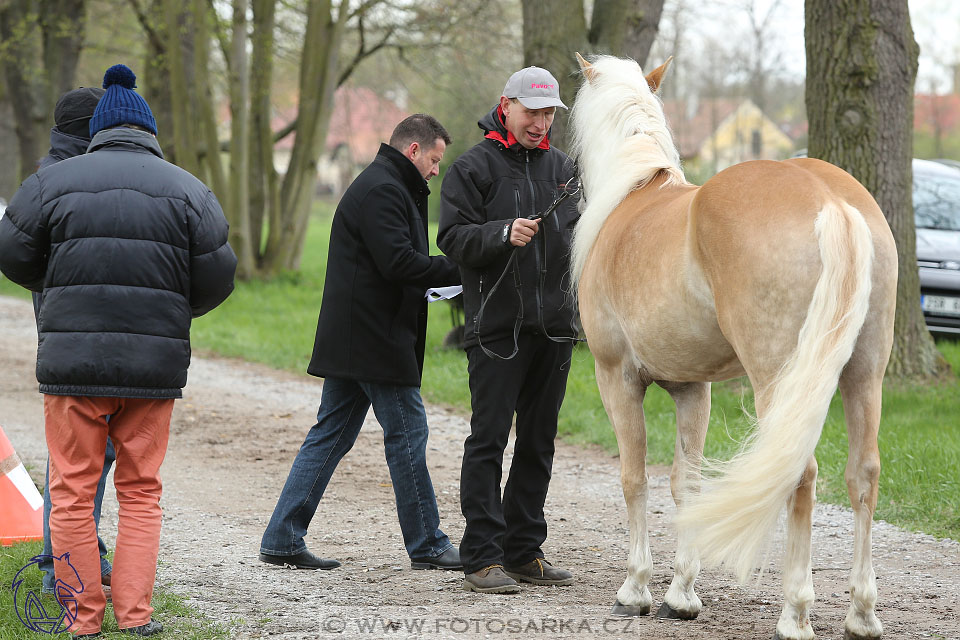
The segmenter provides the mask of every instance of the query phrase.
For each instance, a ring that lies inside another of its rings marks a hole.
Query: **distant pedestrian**
[[[428,287],[459,284],[457,266],[444,256],[430,256],[427,232],[427,180],[436,175],[450,136],[435,118],[420,113],[404,119],[393,131],[389,144],[382,144],[376,158],[346,190],[335,213],[331,230],[325,283],[313,355],[307,372],[325,378],[318,415],[296,457],[261,542],[261,561],[303,569],[333,569],[341,563],[313,555],[303,539],[338,463],[354,445],[371,404],[383,430],[386,460],[391,476],[404,544],[414,569],[461,569],[458,551],[439,527],[438,506],[426,463],[427,424],[420,389],[425,343]],[[352,532],[340,532],[350,541]]]
[[[44,397],[46,438],[50,457],[51,535],[54,556],[67,554],[82,583],[73,631],[79,638],[99,635],[106,603],[99,585],[101,573],[93,505],[108,436],[113,440],[117,455],[114,479],[120,509],[112,578],[113,608],[120,630],[134,635],[149,636],[161,632],[163,625],[151,618],[161,522],[159,469],[166,451],[174,399],[182,396],[190,358],[190,320],[215,308],[232,292],[236,258],[227,241],[228,225],[213,193],[192,175],[165,161],[155,137],[157,125],[146,101],[134,91],[136,78],[130,68],[116,64],[104,74],[104,92],[90,121],[91,144],[87,153],[46,167],[24,181],[0,221],[0,270],[11,280],[43,295],[36,374]]]

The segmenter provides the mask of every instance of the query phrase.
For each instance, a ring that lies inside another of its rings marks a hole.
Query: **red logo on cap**
[[[533,89],[551,89],[555,86],[552,84],[545,84],[531,83],[530,87]]]

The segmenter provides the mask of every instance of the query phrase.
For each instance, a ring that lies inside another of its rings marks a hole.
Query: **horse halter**
[[[545,211],[527,216],[529,220],[539,219],[543,220],[553,213],[561,203],[569,197],[576,195],[581,191],[581,186],[578,169],[575,169],[576,173],[563,185],[561,194],[549,205]]]

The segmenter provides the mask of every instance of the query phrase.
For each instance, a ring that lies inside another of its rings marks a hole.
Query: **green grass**
[[[70,637],[69,633],[47,635],[29,631],[18,618],[11,584],[18,571],[28,563],[33,556],[41,553],[43,545],[39,542],[26,542],[7,547],[0,547],[0,640],[23,640],[27,638],[48,638],[66,639]],[[230,634],[226,626],[210,619],[195,608],[185,603],[184,598],[158,588],[154,593],[152,604],[155,609],[154,618],[162,622],[165,628],[164,637],[173,637],[194,640],[217,640],[229,638]],[[39,596],[45,611],[51,614],[61,609],[53,595],[41,594],[42,573],[34,567],[23,573],[24,582],[19,589],[17,603],[22,606],[24,595],[31,591]],[[103,639],[131,638],[120,633],[110,604],[108,604],[103,625]]]
[[[955,380],[937,386],[907,387],[888,385],[884,395],[880,442],[883,467],[877,516],[909,529],[960,540],[960,493],[956,470],[960,468],[960,382]],[[330,209],[319,204],[309,231],[300,274],[285,274],[268,282],[239,282],[233,295],[217,309],[194,323],[192,334],[194,349],[262,362],[280,368],[304,373],[311,354],[324,277]],[[591,353],[585,346],[576,347],[560,422],[560,434],[570,442],[599,445],[613,453],[617,443],[598,396]],[[467,415],[470,406],[464,353],[440,347],[442,339],[452,325],[450,307],[442,302],[431,304],[422,390],[425,400],[449,405]],[[741,379],[714,385],[706,452],[708,456],[722,457],[732,452],[747,426],[743,410],[753,411],[753,391]],[[843,479],[847,445],[841,403],[835,397],[817,452],[820,469],[818,499],[843,505],[849,504]],[[655,385],[647,393],[645,404],[648,435],[648,463],[669,464],[672,459],[675,435],[675,411],[671,398]],[[941,341],[937,344],[956,372],[960,372],[960,342]],[[15,286],[0,281],[0,293],[14,292]]]

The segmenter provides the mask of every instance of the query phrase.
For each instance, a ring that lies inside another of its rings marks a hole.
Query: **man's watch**
[[[502,232],[502,236],[501,241],[505,244],[508,242],[512,225],[512,223],[505,223]]]

